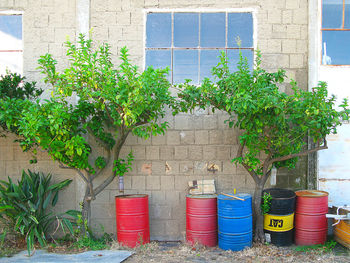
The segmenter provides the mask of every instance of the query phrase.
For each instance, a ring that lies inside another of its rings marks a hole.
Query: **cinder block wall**
[[[187,191],[187,182],[191,180],[215,179],[217,191],[232,191],[236,187],[238,191],[252,193],[254,188],[253,180],[243,168],[232,165],[230,161],[235,155],[237,150],[237,133],[224,124],[226,114],[201,111],[192,114],[181,114],[174,117],[169,113],[166,118],[169,123],[170,129],[165,135],[143,140],[133,137],[129,137],[123,149],[124,157],[132,150],[135,157],[133,171],[125,176],[126,193],[144,193],[150,196],[150,210],[151,238],[161,240],[178,240],[184,238],[185,228],[185,199]],[[262,53],[263,65],[267,70],[285,69],[288,76],[295,79],[302,88],[307,88],[307,0],[219,0],[185,0],[91,0],[90,23],[93,30],[93,39],[101,42],[106,41],[112,45],[112,52],[117,60],[118,51],[125,45],[129,48],[132,60],[142,68],[144,59],[144,13],[146,9],[210,9],[224,10],[228,8],[255,8],[257,12],[257,44]],[[76,35],[75,22],[75,1],[33,1],[1,1],[0,9],[12,8],[24,10],[24,72],[29,79],[39,80],[40,76],[36,70],[36,61],[39,56],[49,50],[64,65],[62,44],[68,34],[73,40]],[[30,169],[53,173],[58,178],[74,177],[74,182],[61,197],[59,209],[78,208],[83,192],[83,183],[71,170],[60,170],[43,152],[40,161]],[[118,185],[115,181],[93,201],[92,210],[93,223],[96,230],[100,230],[99,224],[103,225],[106,232],[116,232],[114,198],[118,193]],[[27,161],[29,157],[21,152],[18,146],[13,144],[10,139],[0,139],[0,177],[18,176],[21,169],[28,167]],[[281,170],[278,175],[277,186],[297,189],[306,187],[306,160],[302,159],[294,171]],[[209,172],[207,167],[216,164],[217,172]],[[97,180],[101,182],[110,170]],[[288,85],[280,88],[288,92]]]

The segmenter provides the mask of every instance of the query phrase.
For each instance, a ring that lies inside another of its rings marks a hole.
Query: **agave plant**
[[[39,173],[31,172],[29,169],[27,174],[24,170],[21,178],[16,184],[8,177],[8,182],[0,180],[0,224],[3,226],[2,239],[8,234],[16,235],[17,237],[25,239],[29,256],[37,241],[43,248],[47,243],[47,234],[52,223],[56,220],[64,232],[68,229],[69,232],[73,233],[72,222],[63,215],[75,216],[75,211],[68,211],[65,213],[56,215],[48,210],[49,206],[54,207],[58,200],[59,191],[70,184],[72,180],[65,180],[55,184],[51,184],[52,176]]]

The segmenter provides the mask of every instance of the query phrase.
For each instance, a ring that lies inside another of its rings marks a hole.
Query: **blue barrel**
[[[222,194],[218,195],[217,201],[218,207],[218,243],[220,248],[224,250],[228,250],[237,251],[242,250],[247,247],[252,247],[252,196],[249,194],[239,193],[241,194],[229,194],[244,200],[239,200]]]

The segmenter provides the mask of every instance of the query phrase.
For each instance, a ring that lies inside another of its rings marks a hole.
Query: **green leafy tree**
[[[241,54],[237,72],[230,72],[227,59],[223,54],[218,65],[212,69],[215,82],[205,79],[200,87],[187,84],[181,85],[179,95],[182,99],[182,110],[193,109],[198,106],[202,108],[211,107],[213,111],[220,110],[229,113],[228,125],[232,128],[239,128],[235,131],[239,133],[239,146],[236,157],[231,161],[237,165],[242,165],[254,179],[255,185],[255,191],[253,201],[253,206],[255,222],[255,241],[264,241],[263,224],[263,215],[261,209],[262,190],[271,172],[273,165],[278,168],[283,167],[294,168],[298,158],[320,150],[327,149],[326,136],[331,133],[336,133],[336,127],[341,125],[342,120],[348,120],[350,115],[346,99],[339,107],[339,112],[335,108],[335,96],[328,96],[326,83],[322,82],[310,91],[304,91],[297,87],[296,82],[292,81],[291,85],[292,95],[279,91],[278,86],[285,82],[285,72],[281,70],[270,73],[261,68],[261,56],[258,50],[256,58],[255,68],[251,71],[245,58]],[[307,148],[307,136],[315,143],[313,148]]]
[[[167,78],[168,69],[154,69],[150,67],[139,73],[137,66],[131,64],[125,46],[120,51],[120,58],[121,62],[117,68],[113,64],[109,44],[102,44],[94,50],[92,41],[80,35],[78,43],[66,42],[69,65],[60,73],[56,68],[57,61],[48,53],[39,59],[40,69],[45,76],[45,82],[52,86],[52,98],[41,103],[33,103],[20,112],[20,118],[17,123],[21,147],[26,151],[36,151],[37,147],[46,150],[52,159],[58,162],[63,169],[74,169],[85,183],[86,187],[83,203],[83,217],[90,225],[91,203],[118,175],[120,180],[120,191],[123,191],[123,175],[130,170],[133,157],[131,152],[126,159],[120,158],[120,152],[127,138],[131,134],[145,139],[152,135],[162,134],[167,128],[167,123],[161,119],[165,114],[165,106],[173,104],[174,100],[169,91],[170,84]],[[105,171],[113,171],[101,182],[95,186],[96,179]],[[103,149],[102,154],[93,146],[92,139]],[[69,103],[76,98],[77,103]]]

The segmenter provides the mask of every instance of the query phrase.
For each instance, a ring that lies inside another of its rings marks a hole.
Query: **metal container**
[[[117,236],[118,241],[124,245],[130,247],[134,247],[140,244],[150,243],[149,217],[148,200],[148,195],[140,194],[135,194],[133,195],[121,195],[115,197],[116,209]]]
[[[216,195],[188,195],[186,198],[186,241],[192,245],[196,243],[212,247],[217,245],[217,199]]]
[[[247,247],[251,247],[252,243],[252,199],[251,195],[247,194],[229,194],[244,200],[238,200],[233,197],[229,197],[222,194],[218,196],[218,241],[220,249],[237,251],[242,250]]]
[[[296,195],[294,191],[286,189],[275,188],[271,188],[269,189],[265,189],[263,192],[263,196],[265,192],[266,193],[270,194],[272,199],[271,200],[271,204],[270,209],[267,214],[280,215],[286,215],[291,214],[295,212],[295,199]]]
[[[277,246],[287,246],[292,245],[293,241],[294,213],[287,215],[274,215],[268,214],[264,215],[264,230],[266,241],[273,244]]]
[[[311,190],[296,191],[296,203],[295,226],[295,241],[296,245],[308,245],[321,244],[325,242],[327,237],[328,226],[326,216],[327,211],[328,213],[328,193],[323,191]]]
[[[350,249],[350,220],[340,220],[340,221],[334,228],[334,237],[335,241],[336,241]]]

